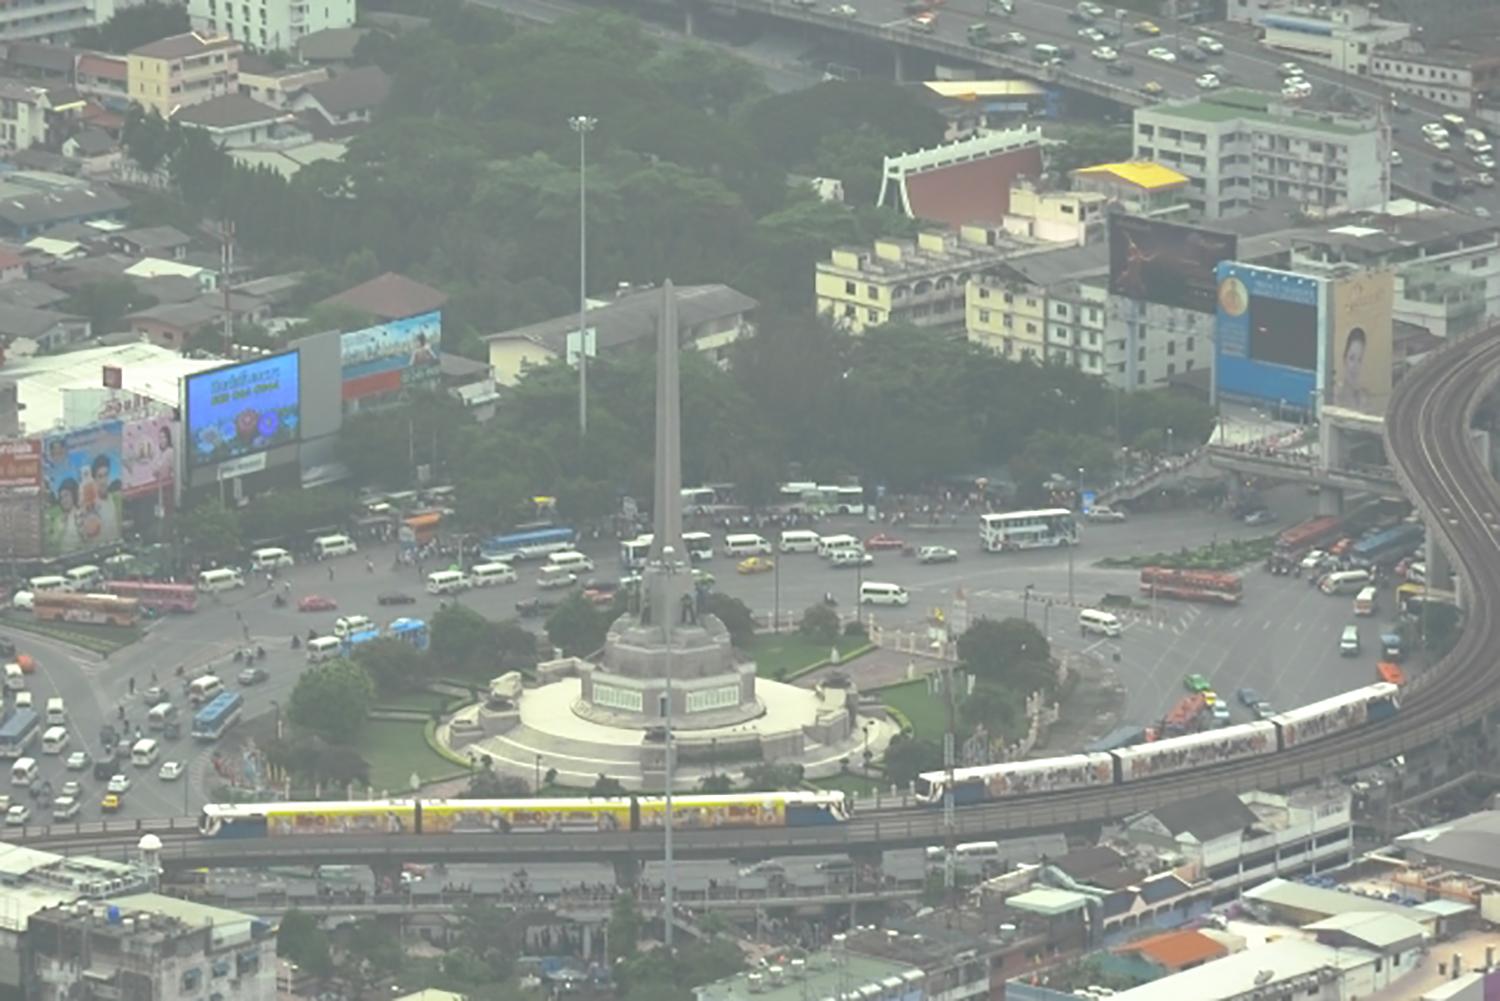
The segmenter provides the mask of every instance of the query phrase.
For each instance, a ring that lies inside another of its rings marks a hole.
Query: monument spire
[[[664,642],[669,635],[667,617],[678,617],[692,584],[682,540],[680,379],[679,372],[679,335],[675,293],[672,281],[663,283],[657,338],[656,425],[653,513],[653,541],[642,585],[645,592],[647,613],[643,623],[662,627]]]

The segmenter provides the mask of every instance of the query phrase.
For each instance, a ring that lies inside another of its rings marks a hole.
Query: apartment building
[[[1099,164],[1071,171],[1072,184],[1075,191],[1096,193],[1104,195],[1109,205],[1130,215],[1143,216],[1164,216],[1185,212],[1184,194],[1189,185],[1189,177],[1176,170],[1150,161],[1131,161],[1127,162]]]
[[[1500,50],[1492,48],[1483,53],[1450,47],[1431,51],[1420,45],[1408,42],[1400,45],[1382,47],[1372,55],[1368,74],[1393,88],[1463,112],[1494,106],[1500,99]]]
[[[356,16],[356,0],[243,0],[239,4],[229,0],[188,0],[188,11],[194,31],[225,34],[248,47],[262,52],[294,49],[303,37],[314,32],[353,27]]]
[[[1101,193],[1069,190],[1051,190],[1028,178],[1018,178],[1011,186],[1009,208],[1003,220],[1004,229],[1013,236],[1042,242],[1080,245],[1103,238],[1105,231],[1105,209],[1109,198]]]
[[[48,140],[50,128],[62,115],[82,105],[75,95],[61,87],[55,92],[45,87],[14,79],[0,78],[0,150],[9,151],[24,150]]]
[[[240,43],[226,36],[191,32],[158,40],[132,50],[128,53],[127,82],[130,99],[148,111],[155,111],[164,118],[170,117],[176,109],[238,92],[238,58],[242,50]]]
[[[1134,113],[1135,158],[1158,162],[1188,177],[1184,200],[1195,218],[1213,220],[1248,213],[1254,204],[1274,199],[1293,201],[1304,213],[1321,214],[1376,207],[1388,199],[1390,137],[1376,116],[1363,117],[1300,110],[1261,92],[1231,88],[1215,94],[1137,109]]]
[[[1338,5],[1310,5],[1263,12],[1257,21],[1264,32],[1263,42],[1266,46],[1288,54],[1316,61],[1338,71],[1358,75],[1368,74],[1373,54],[1381,47],[1395,44],[1413,35],[1413,25],[1406,23],[1382,19],[1363,4]]]
[[[985,276],[971,280],[966,290],[966,331],[969,341],[1012,360],[1028,359],[1069,365],[1092,374],[1105,374],[1107,295],[1102,272],[1092,281],[1073,278],[1068,273],[1074,265],[1103,267],[1103,255],[1093,251],[1086,256],[1077,254],[1040,254],[1018,260],[997,276]],[[1063,259],[1047,262],[1048,256]]]
[[[27,40],[60,43],[68,40],[72,32],[108,21],[115,12],[115,0],[35,0],[35,2],[7,4],[0,8],[0,42]]]
[[[969,225],[956,231],[921,232],[915,240],[878,239],[871,248],[835,247],[830,260],[818,263],[814,280],[817,311],[853,334],[894,321],[927,327],[958,326],[965,322],[965,290],[971,279],[984,275],[1000,275],[1000,263],[1028,247],[998,230]]]

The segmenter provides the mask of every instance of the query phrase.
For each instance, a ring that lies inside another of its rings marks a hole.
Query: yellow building
[[[1062,248],[1018,257],[1006,263],[998,274],[979,277],[969,282],[966,289],[966,332],[969,340],[1011,360],[1031,359],[1070,366],[1100,376],[1106,372],[1107,248],[1100,243],[1083,247]]]
[[[1097,192],[1044,190],[1029,179],[1021,178],[1011,186],[1009,206],[1004,223],[1007,232],[1015,236],[1052,243],[1068,243],[1080,245],[1104,237],[1108,196]]]
[[[1012,360],[1029,357],[1040,360],[1043,356],[1046,326],[1046,291],[1028,282],[1020,273],[1007,269],[1001,275],[972,279],[966,286],[966,331],[970,341]]]
[[[977,275],[996,273],[1003,260],[1028,248],[1002,231],[981,227],[962,227],[958,232],[936,231],[920,233],[915,241],[880,238],[871,249],[848,247],[834,249],[830,260],[816,264],[815,293],[817,311],[853,334],[894,321],[925,327],[963,324],[965,287]]]
[[[127,86],[130,99],[147,111],[155,111],[164,118],[169,118],[176,109],[238,92],[238,58],[242,50],[241,44],[226,36],[201,35],[191,32],[158,40],[131,50],[127,60]]]
[[[1096,165],[1073,170],[1071,175],[1075,191],[1098,193],[1132,215],[1160,215],[1173,212],[1187,212],[1183,196],[1189,185],[1189,177],[1171,168],[1151,161],[1132,161]]]

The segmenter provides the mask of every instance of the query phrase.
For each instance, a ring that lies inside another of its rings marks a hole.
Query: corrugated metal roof
[[[1082,174],[1109,174],[1148,190],[1159,190],[1164,188],[1185,185],[1189,180],[1187,176],[1166,166],[1150,161],[1130,161],[1124,162],[1101,164],[1078,169],[1073,173]]]
[[[1178,970],[1228,955],[1228,949],[1222,944],[1211,939],[1195,930],[1184,930],[1165,933],[1138,940],[1121,947],[1117,951],[1123,953],[1136,952],[1171,970]]]

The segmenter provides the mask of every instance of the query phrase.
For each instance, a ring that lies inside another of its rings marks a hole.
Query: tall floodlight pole
[[[578,345],[579,401],[579,428],[581,437],[587,433],[587,364],[588,346],[587,339],[586,254],[587,247],[586,204],[586,137],[597,124],[597,118],[579,115],[569,118],[569,126],[579,135],[579,202],[580,210],[579,243],[579,322]]]

